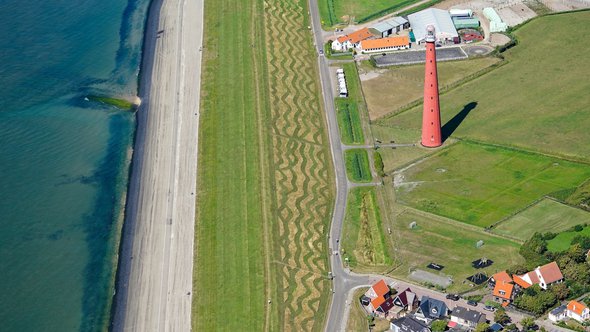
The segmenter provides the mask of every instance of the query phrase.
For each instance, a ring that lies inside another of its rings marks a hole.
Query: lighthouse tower
[[[423,110],[422,135],[421,144],[426,147],[438,147],[442,145],[440,112],[439,103],[439,97],[437,71],[436,60],[435,39],[435,28],[430,24],[427,28],[426,40],[426,57],[425,70],[424,91]]]

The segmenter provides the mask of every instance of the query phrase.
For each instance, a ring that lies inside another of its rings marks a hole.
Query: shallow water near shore
[[[0,319],[2,331],[91,331],[103,329],[109,318],[122,210],[127,186],[129,155],[135,128],[135,114],[85,99],[90,94],[129,98],[136,94],[145,16],[150,0],[35,1],[3,0],[0,4],[0,115],[0,274]]]

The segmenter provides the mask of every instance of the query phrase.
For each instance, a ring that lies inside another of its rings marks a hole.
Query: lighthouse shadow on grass
[[[451,119],[442,126],[441,131],[442,141],[445,142],[459,126],[471,111],[476,108],[478,102],[470,102],[464,106],[462,110],[458,113]]]

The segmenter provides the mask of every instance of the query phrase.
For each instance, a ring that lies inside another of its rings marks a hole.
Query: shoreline
[[[169,0],[152,0],[149,5],[144,31],[138,89],[138,96],[143,101],[137,110],[135,134],[126,202],[124,208],[125,217],[121,234],[115,283],[115,294],[112,299],[110,329],[115,331],[128,330],[190,330],[192,301],[192,273],[194,238],[197,149],[199,114],[200,76],[202,32],[203,1]]]

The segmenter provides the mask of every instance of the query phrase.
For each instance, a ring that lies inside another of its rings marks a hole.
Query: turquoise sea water
[[[0,331],[90,331],[102,329],[108,323],[121,215],[127,183],[129,154],[135,128],[135,114],[83,99],[88,94],[128,97],[136,95],[144,22],[150,0],[96,0],[74,1],[52,0],[1,0],[0,5],[0,293]]]

